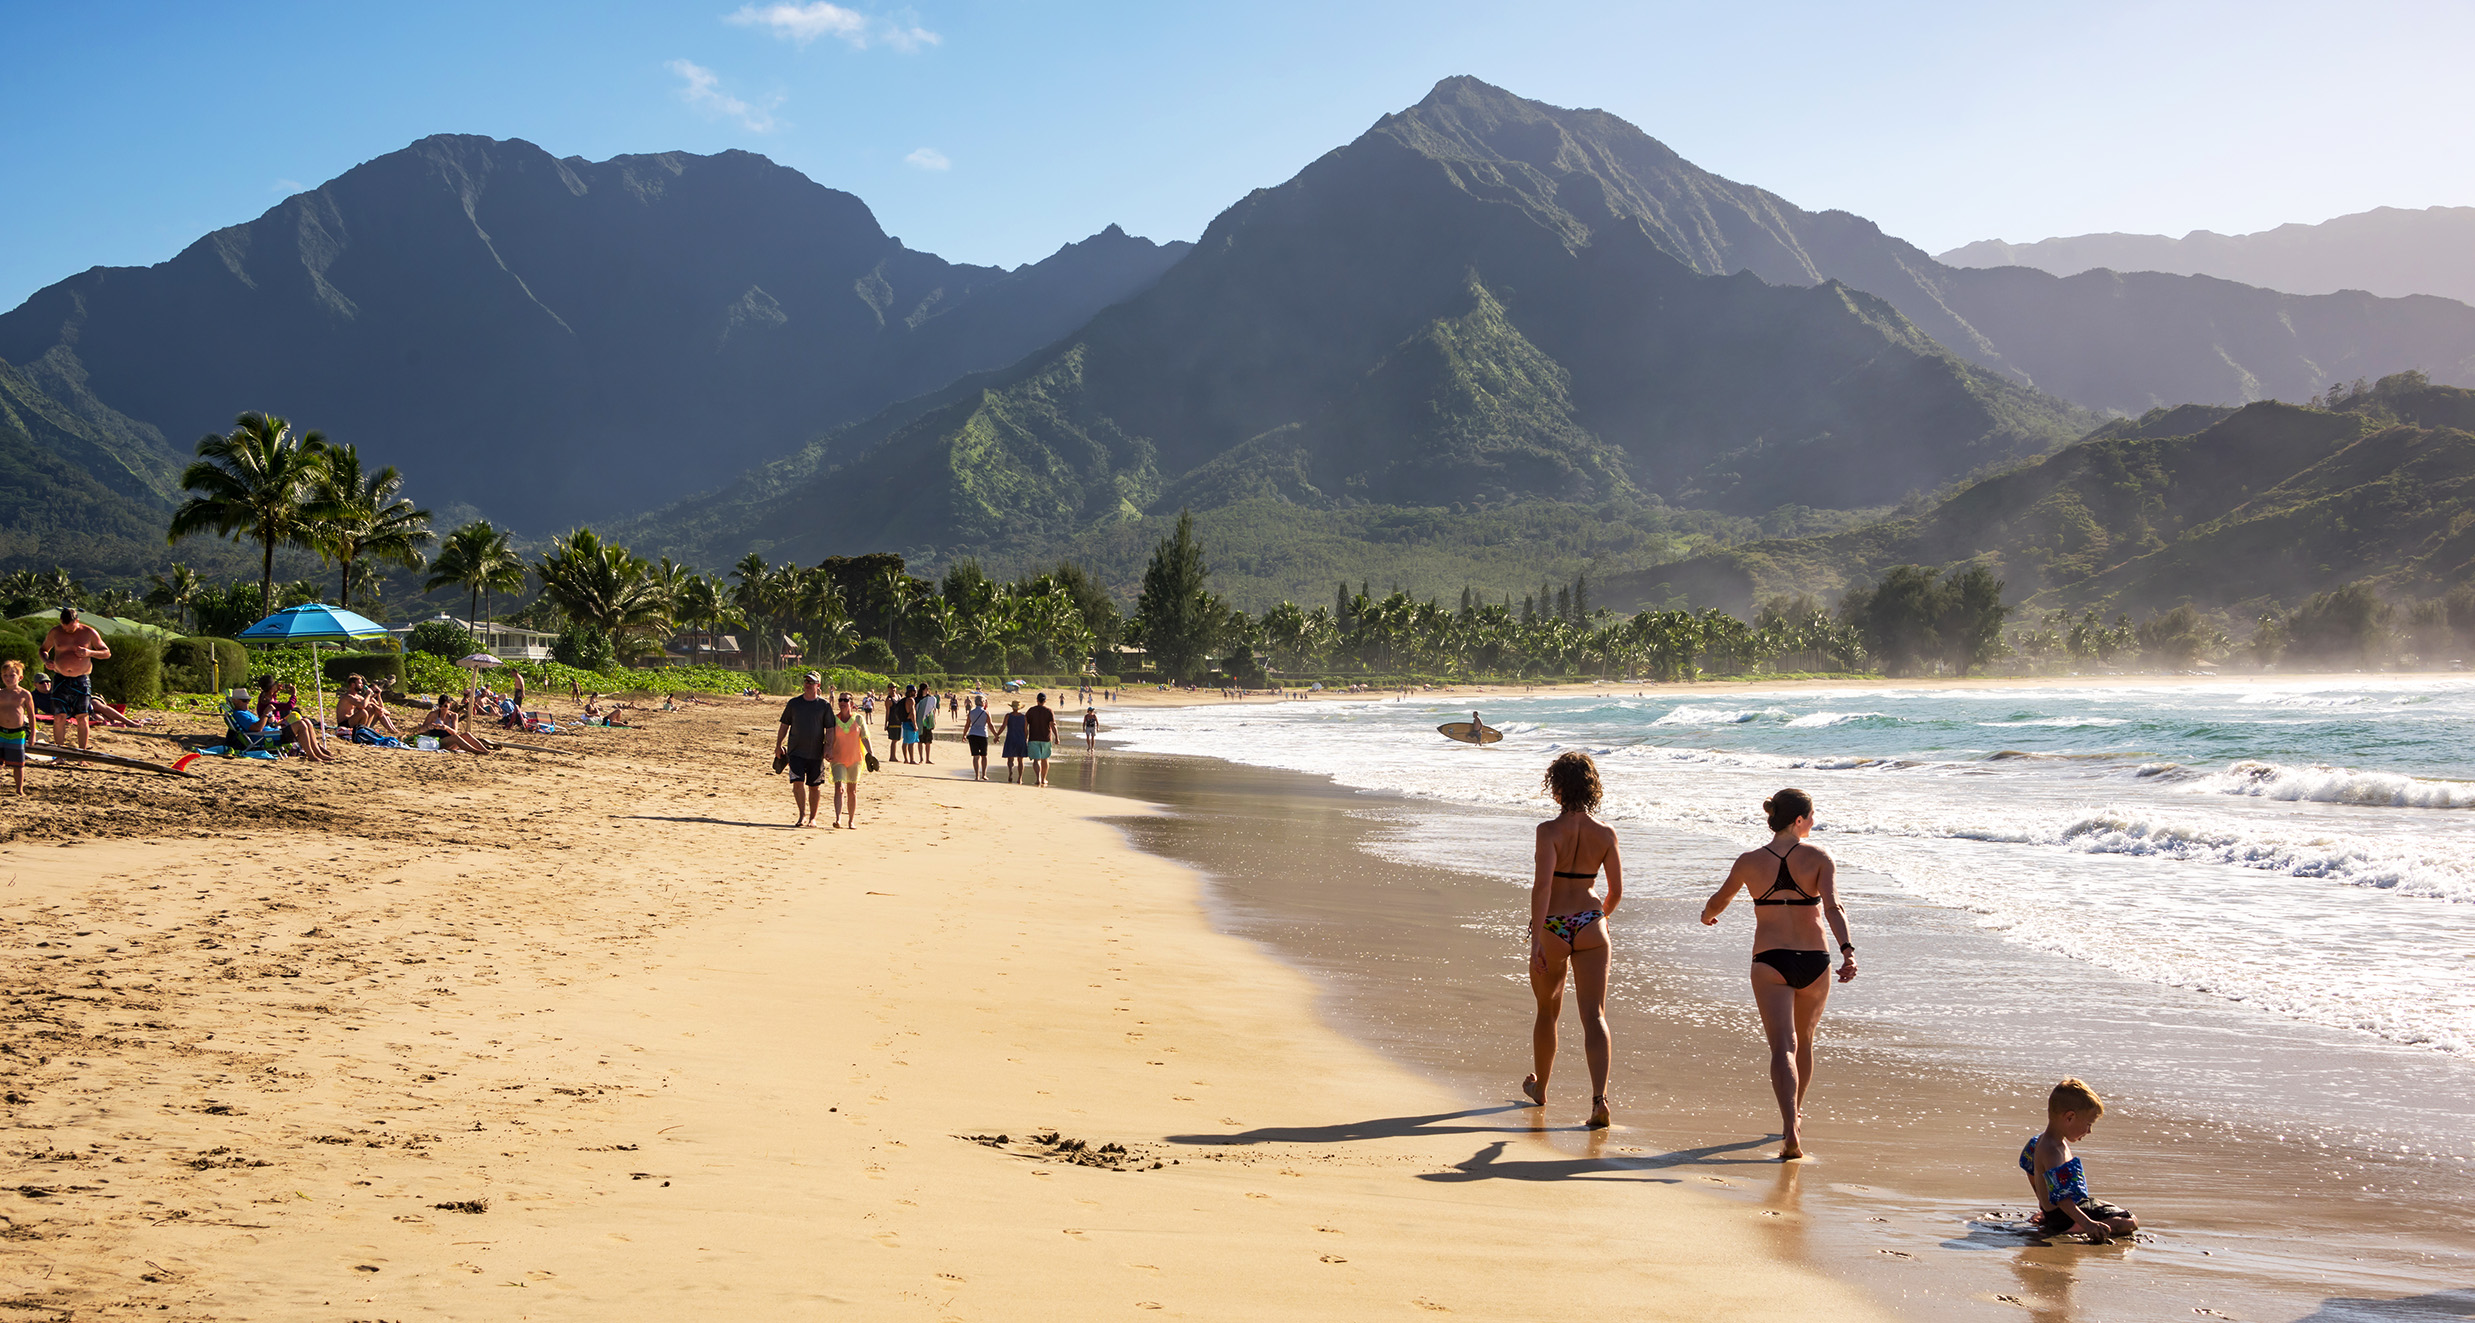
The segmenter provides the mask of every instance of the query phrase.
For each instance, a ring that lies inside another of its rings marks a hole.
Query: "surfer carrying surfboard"
[[[1550,762],[1543,783],[1561,807],[1557,817],[1537,827],[1529,928],[1529,976],[1536,1003],[1533,1036],[1534,1071],[1520,1085],[1532,1105],[1543,1106],[1557,1050],[1558,1025],[1568,964],[1580,1004],[1578,1008],[1593,1093],[1589,1127],[1600,1130],[1612,1122],[1606,1093],[1611,1050],[1605,1011],[1611,955],[1606,919],[1622,900],[1622,870],[1616,832],[1593,816],[1604,791],[1594,763],[1585,752],[1567,751]],[[1602,868],[1609,884],[1603,903],[1590,890]]]

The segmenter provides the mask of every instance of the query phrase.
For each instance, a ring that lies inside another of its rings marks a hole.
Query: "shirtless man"
[[[65,747],[65,728],[75,722],[81,750],[89,747],[93,661],[110,658],[112,653],[97,629],[80,621],[75,607],[62,607],[58,624],[45,634],[40,648],[52,678],[51,688],[54,727],[53,744]]]

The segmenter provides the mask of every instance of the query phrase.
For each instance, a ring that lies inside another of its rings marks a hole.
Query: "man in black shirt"
[[[781,716],[774,753],[777,771],[787,768],[797,814],[794,827],[811,827],[821,799],[821,785],[824,779],[825,735],[832,718],[832,705],[820,694],[821,678],[816,671],[805,673],[801,695],[788,700]]]
[[[1046,704],[1044,691],[1036,696],[1034,705],[1026,712],[1026,731],[1030,758],[1036,773],[1036,785],[1047,785],[1048,762],[1053,750],[1056,726],[1055,714]]]

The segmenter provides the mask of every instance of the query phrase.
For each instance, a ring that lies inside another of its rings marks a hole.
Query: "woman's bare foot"
[[[1593,1096],[1591,1115],[1586,1125],[1590,1129],[1607,1129],[1612,1123],[1610,1103],[1604,1095]]]
[[[1778,1159],[1783,1162],[1801,1160],[1806,1156],[1801,1147],[1800,1141],[1794,1138],[1784,1139]]]
[[[1535,1074],[1526,1075],[1520,1086],[1523,1093],[1534,1106],[1544,1106],[1545,1100],[1544,1087]]]

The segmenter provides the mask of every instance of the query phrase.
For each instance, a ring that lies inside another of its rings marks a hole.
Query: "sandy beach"
[[[0,808],[0,943],[9,951],[0,1068],[9,1133],[0,1193],[0,1302],[6,1317],[224,1319],[847,1316],[885,1318],[1533,1316],[1598,1311],[1617,1317],[1876,1317],[1879,1306],[1803,1262],[1799,1211],[1702,1193],[1728,1177],[1663,1169],[1623,1130],[1583,1137],[1577,1111],[1478,1106],[1327,1027],[1307,977],[1207,920],[1197,873],[1139,852],[1107,821],[1127,800],[955,780],[953,767],[889,769],[868,781],[862,831],[790,831],[788,794],[764,772],[778,701],[733,703],[555,739],[562,753],[475,757],[356,749],[328,768],[209,762],[194,781],[97,768],[36,770],[33,797]],[[163,756],[161,739],[114,733],[99,747]]]

